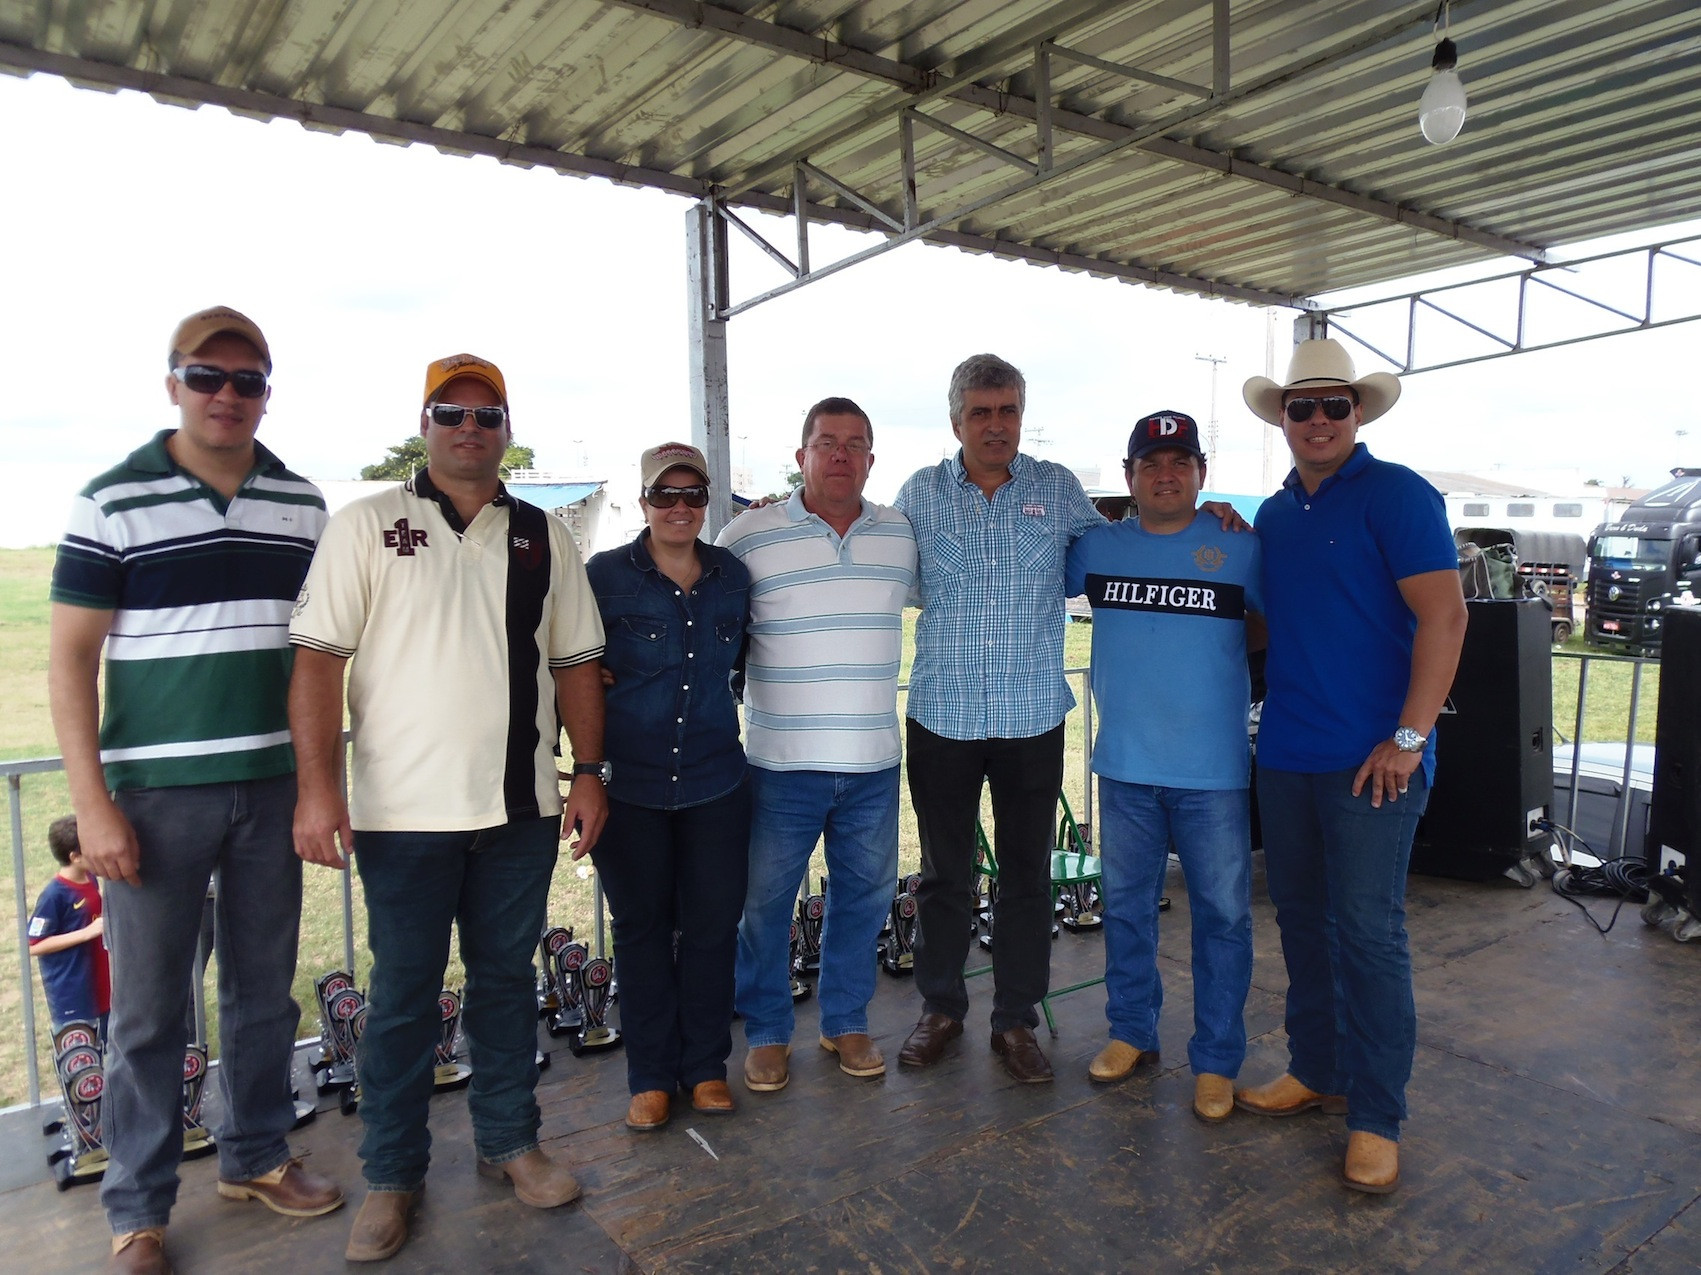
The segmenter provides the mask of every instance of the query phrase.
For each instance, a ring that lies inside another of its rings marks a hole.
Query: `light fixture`
[[[1432,74],[1419,102],[1419,123],[1423,135],[1428,142],[1439,145],[1452,141],[1460,131],[1466,118],[1467,102],[1465,89],[1456,71],[1457,47],[1447,35],[1450,13],[1448,0],[1444,0],[1437,12],[1435,27],[1439,37],[1432,60]]]

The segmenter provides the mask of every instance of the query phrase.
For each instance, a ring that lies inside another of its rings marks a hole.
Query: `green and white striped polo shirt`
[[[225,782],[281,775],[295,769],[285,707],[292,654],[287,638],[290,614],[328,515],[321,492],[256,443],[256,466],[230,502],[173,462],[166,448],[168,429],[81,491],[56,557],[50,596],[54,602],[115,612],[107,642],[101,749],[107,785],[113,790]]]

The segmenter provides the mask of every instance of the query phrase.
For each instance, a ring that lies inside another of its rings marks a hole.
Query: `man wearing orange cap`
[[[1296,463],[1280,490],[1261,506],[1255,523],[1263,543],[1263,590],[1269,634],[1267,686],[1257,742],[1257,786],[1269,892],[1275,905],[1289,981],[1285,1021],[1291,1064],[1275,1081],[1236,1092],[1237,1106],[1260,1115],[1289,1116],[1313,1109],[1345,1110],[1349,1135],[1342,1180],[1353,1189],[1382,1195],[1398,1187],[1398,1142],[1415,1046],[1415,1012],[1404,913],[1404,888],[1413,835],[1435,774],[1433,729],[1454,677],[1466,624],[1455,549],[1440,494],[1417,473],[1373,457],[1357,439],[1358,427],[1381,417],[1399,398],[1400,382],[1388,372],[1359,377],[1341,344],[1321,338],[1297,345],[1286,384],[1253,377],[1242,390],[1250,410],[1283,430]]]
[[[350,505],[331,520],[302,590],[289,633],[297,652],[288,708],[301,760],[301,794],[295,817],[296,850],[307,861],[342,869],[352,848],[364,887],[374,965],[358,1064],[365,1135],[360,1150],[368,1191],[346,1249],[350,1261],[381,1260],[401,1249],[429,1161],[428,1110],[440,1022],[439,998],[452,925],[457,925],[466,981],[463,1024],[472,1072],[468,1101],[481,1176],[511,1182],[520,1202],[543,1209],[566,1204],[579,1195],[578,1183],[539,1148],[533,952],[561,839],[578,833],[573,858],[592,849],[606,817],[600,617],[576,546],[564,522],[507,494],[498,470],[512,437],[504,377],[494,363],[462,353],[429,364],[420,423],[429,465],[405,483]],[[351,798],[346,799],[339,770],[345,665],[353,740]],[[564,811],[554,753],[564,724],[577,763]]]
[[[303,1168],[284,1140],[296,1117],[289,1073],[300,1010],[293,1000],[302,874],[289,837],[297,783],[285,708],[290,663],[287,618],[326,518],[322,495],[254,439],[270,397],[271,354],[257,324],[229,307],[213,307],[183,319],[170,341],[166,390],[180,420],[81,491],[57,555],[51,589],[49,696],[87,867],[105,881],[105,927],[113,984],[103,1120],[109,1161],[101,1198],[114,1234],[112,1270],[168,1271],[163,1237],[176,1196],[183,1141],[182,1083],[195,952],[209,881],[217,874],[215,941],[219,972],[221,1126],[217,1132],[222,1197],[259,1200],[285,1216],[315,1216],[343,1203],[339,1186]],[[98,681],[105,652],[104,702]]]

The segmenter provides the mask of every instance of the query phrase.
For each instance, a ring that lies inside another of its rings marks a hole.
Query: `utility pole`
[[[1209,462],[1214,463],[1217,457],[1218,427],[1217,392],[1218,372],[1221,365],[1227,361],[1227,356],[1196,354],[1196,360],[1208,362],[1212,365],[1211,376],[1210,411],[1207,432],[1206,454]]]

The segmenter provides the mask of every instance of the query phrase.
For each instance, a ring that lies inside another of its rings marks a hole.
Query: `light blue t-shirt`
[[[1069,548],[1065,585],[1070,597],[1085,592],[1093,609],[1092,684],[1101,717],[1092,760],[1093,772],[1122,782],[1206,790],[1244,789],[1249,781],[1248,711],[1250,696],[1244,621],[1247,611],[1262,613],[1260,544],[1256,534],[1223,531],[1219,518],[1200,512],[1189,527],[1172,535],[1153,534],[1131,519],[1090,530]]]

